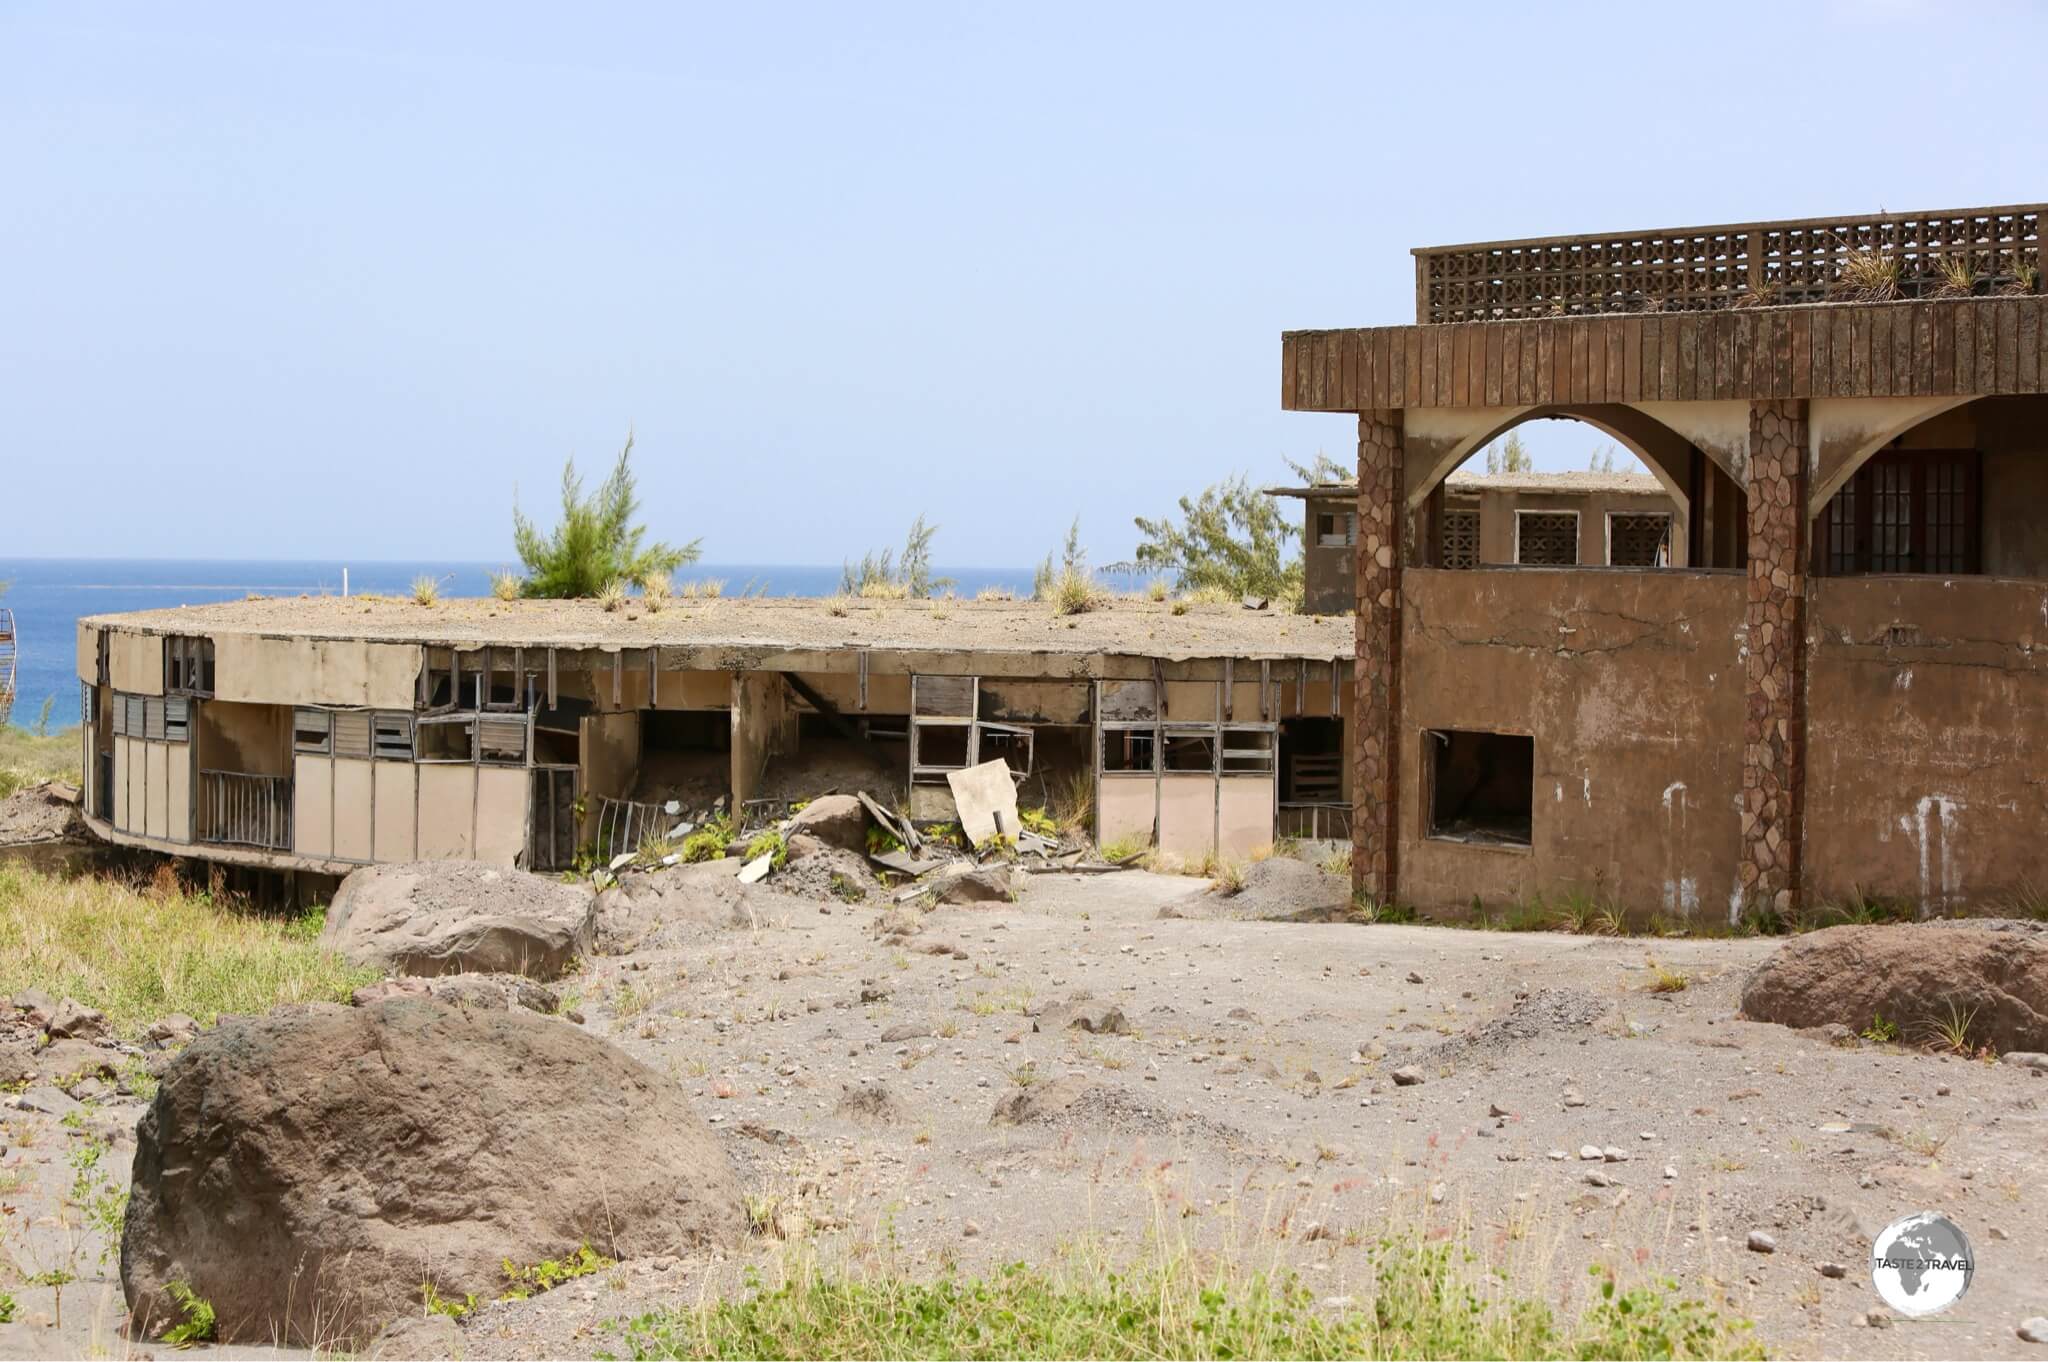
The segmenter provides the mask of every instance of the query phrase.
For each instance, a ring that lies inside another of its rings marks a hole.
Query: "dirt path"
[[[1373,1242],[1394,1229],[1462,1232],[1525,1291],[1561,1301],[1582,1290],[1589,1262],[1675,1279],[1752,1317],[1774,1356],[2021,1357],[2041,1352],[2014,1336],[2019,1319],[2048,1311],[2046,1083],[2025,1071],[1880,1047],[1830,1048],[1817,1037],[1735,1017],[1741,975],[1775,947],[1769,940],[1655,941],[1158,916],[1198,882],[1135,873],[1032,877],[1019,903],[927,913],[791,899],[756,887],[739,913],[677,893],[660,949],[592,960],[567,986],[587,1025],[682,1084],[725,1141],[767,1218],[833,1256],[887,1255],[912,1271],[1044,1258],[1084,1230],[1136,1253],[1157,1226],[1177,1239],[1297,1264],[1328,1297],[1355,1291]],[[463,1329],[472,1353],[536,1356],[622,1351],[611,1321],[732,1287],[748,1262],[772,1268],[786,1246],[768,1237],[742,1261],[635,1263],[534,1299],[480,1309]],[[1971,1294],[1938,1321],[1870,1327],[1869,1241],[1893,1217],[1939,1209],[1971,1234],[1980,1260]],[[64,1141],[47,1135],[0,1165],[48,1160]],[[1651,960],[1689,981],[1675,993],[1650,993]],[[991,1124],[997,1105],[1015,1103],[1024,1123]],[[1776,1240],[1768,1255],[1745,1247],[1753,1229]],[[886,921],[916,925],[907,938],[879,934]],[[666,872],[708,880],[731,867]]]

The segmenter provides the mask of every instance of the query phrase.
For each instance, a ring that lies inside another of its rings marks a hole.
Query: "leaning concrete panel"
[[[299,755],[295,757],[293,787],[294,808],[293,821],[293,850],[302,855],[325,857],[332,855],[333,838],[332,819],[332,759],[324,756]]]
[[[1274,840],[1275,783],[1272,777],[1231,776],[1220,779],[1218,794],[1218,853],[1226,858],[1243,858],[1256,849],[1270,846]]]
[[[467,764],[419,765],[419,855],[421,859],[465,859],[471,856],[475,809],[476,768]]]
[[[159,696],[163,694],[163,640],[157,636],[114,630],[109,632],[109,680],[114,689],[132,694]]]
[[[1159,804],[1159,847],[1163,853],[1186,860],[1199,860],[1209,855],[1215,848],[1217,777],[1205,774],[1165,774],[1160,777]]]
[[[529,774],[523,767],[486,767],[478,768],[476,787],[475,832],[474,858],[479,861],[512,867],[525,848]]]
[[[76,673],[79,680],[90,685],[98,684],[98,651],[99,629],[81,624],[76,629]]]
[[[415,807],[417,768],[410,763],[395,761],[374,762],[374,803],[372,859],[382,862],[396,862],[416,859]]]
[[[1157,783],[1151,776],[1105,776],[1100,779],[1097,801],[1097,836],[1101,844],[1131,841],[1152,844],[1157,808]]]
[[[373,849],[372,831],[373,763],[365,759],[335,758],[333,762],[334,842],[331,854],[340,859],[367,861],[372,859]]]

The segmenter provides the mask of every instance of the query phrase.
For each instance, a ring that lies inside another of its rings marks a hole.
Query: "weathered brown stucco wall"
[[[1402,789],[1414,792],[1402,807],[1400,898],[1422,906],[1469,905],[1474,895],[1493,905],[1576,889],[1601,892],[1634,911],[1726,917],[1735,883],[1744,690],[1739,657],[1745,586],[1740,573],[1683,571],[1631,572],[1524,569],[1461,571],[1414,569],[1405,574],[1404,667],[1399,743]],[[1533,735],[1535,773],[1531,847],[1499,848],[1427,839],[1429,782],[1424,766],[1425,729],[1457,729]]]
[[[2043,837],[2041,772],[2048,767],[2048,730],[2040,722],[2048,697],[2048,583],[1997,578],[1867,577],[1819,579],[1810,606],[1806,859],[1810,898],[1820,903],[1852,893],[1919,898],[1931,908],[1992,905],[2020,884],[2048,885],[2048,838]]]

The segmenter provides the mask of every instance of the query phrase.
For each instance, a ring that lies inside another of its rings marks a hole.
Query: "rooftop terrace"
[[[275,597],[89,617],[80,626],[169,634],[247,633],[273,637],[389,641],[469,648],[488,645],[581,648],[890,649],[1112,654],[1167,658],[1223,656],[1326,659],[1351,656],[1354,644],[1348,619],[1250,610],[1234,604],[1182,606],[1120,596],[1097,610],[1066,617],[1032,601],[727,598],[674,601],[659,612],[648,612],[636,597],[624,611],[608,612],[592,601],[444,599],[429,607],[390,597]]]
[[[1826,217],[1436,246],[1416,248],[1416,322],[1421,324],[1616,313],[1696,312],[1756,306],[2034,293],[2048,268],[2040,226],[2045,205],[2029,204],[1913,213]]]

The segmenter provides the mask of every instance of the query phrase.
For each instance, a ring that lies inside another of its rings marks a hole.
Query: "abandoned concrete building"
[[[334,876],[368,863],[458,857],[551,871],[573,865],[580,850],[608,858],[719,800],[748,822],[830,789],[866,792],[923,820],[955,817],[947,774],[1002,756],[1020,783],[1019,803],[1089,807],[1099,840],[1151,843],[1175,857],[1240,856],[1283,835],[1349,836],[1342,730],[1351,688],[1349,630],[1342,622],[1221,606],[1179,607],[1127,599],[1074,618],[1028,603],[717,599],[609,613],[593,602],[444,601],[428,608],[385,598],[277,598],[82,619],[78,633],[86,819],[96,835],[117,843],[238,864]]]
[[[1527,472],[1474,474],[1461,469],[1445,479],[1439,566],[1468,569],[1483,564],[1654,566],[1684,566],[1690,561],[1685,513],[1652,474],[1623,472]],[[1351,613],[1355,604],[1356,484],[1327,484],[1266,489],[1270,495],[1303,501],[1304,609],[1312,613]]]
[[[1677,915],[1793,907],[1861,895],[1912,899],[1932,909],[1995,905],[2048,883],[2048,840],[2038,778],[2048,750],[2048,345],[2041,207],[2025,206],[1685,228],[1417,249],[1415,324],[1285,333],[1282,342],[1282,407],[1357,415],[1358,467],[1350,551],[1355,564],[1354,873],[1362,892],[1417,903],[1501,902],[1578,890]],[[1581,420],[1624,445],[1649,469],[1675,507],[1670,556],[1656,565],[1530,565],[1481,551],[1476,567],[1451,523],[1459,465],[1517,424],[1546,417]]]

